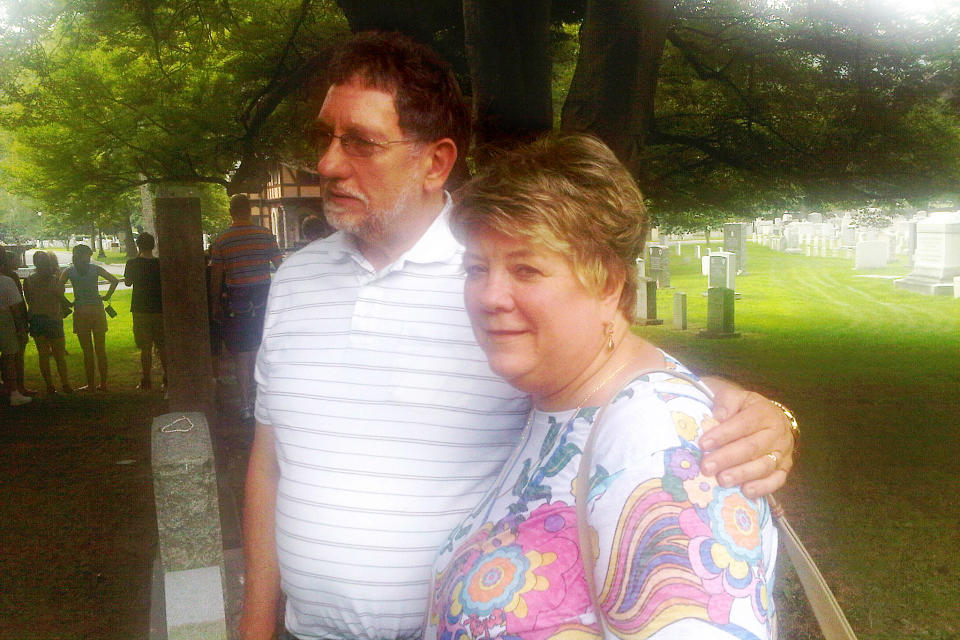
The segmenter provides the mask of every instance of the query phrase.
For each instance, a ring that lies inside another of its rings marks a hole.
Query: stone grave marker
[[[726,223],[723,228],[724,236],[724,251],[737,254],[737,267],[738,273],[746,274],[746,263],[747,245],[746,240],[747,236],[745,223]]]
[[[664,288],[670,288],[670,251],[668,245],[652,244],[647,246],[648,266],[648,277],[657,281],[659,287]]]
[[[933,214],[917,222],[917,246],[912,273],[894,282],[897,287],[932,295],[953,295],[953,279],[960,274],[960,212],[950,212]]]
[[[783,251],[787,253],[794,254],[802,253],[802,250],[800,246],[800,229],[797,223],[791,223],[784,228],[784,236]]]
[[[708,307],[707,328],[699,332],[700,337],[715,338],[734,338],[740,336],[735,331],[734,313],[735,299],[734,290],[723,287],[713,287],[708,290]]]
[[[674,292],[673,307],[673,325],[676,330],[687,330],[687,300],[686,293],[682,292]]]
[[[735,283],[737,268],[736,262],[737,258],[736,254],[729,252],[713,252],[706,258],[709,260],[708,281],[708,289],[721,287],[735,290]]]
[[[883,240],[857,242],[854,268],[857,270],[882,268],[888,265],[889,247],[887,241]]]
[[[664,322],[657,318],[657,282],[652,278],[638,278],[638,284],[636,306],[635,311],[636,323],[640,325],[658,325]]]

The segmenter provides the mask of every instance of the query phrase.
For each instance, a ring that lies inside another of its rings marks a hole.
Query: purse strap
[[[596,559],[587,521],[587,510],[590,485],[590,470],[596,441],[607,409],[625,388],[641,377],[659,373],[683,380],[691,384],[711,399],[715,396],[704,383],[690,374],[672,369],[653,369],[639,370],[598,409],[583,449],[575,485],[575,503],[579,544],[588,588],[598,622],[605,636],[608,634],[603,611],[599,604],[594,575]],[[825,640],[857,640],[843,612],[817,566],[786,519],[781,506],[772,496],[767,496],[771,511],[781,533],[784,546],[802,585]]]

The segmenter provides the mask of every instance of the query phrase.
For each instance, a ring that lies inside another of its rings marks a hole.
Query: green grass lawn
[[[108,330],[106,336],[108,371],[108,383],[112,391],[134,390],[140,379],[139,353],[134,342],[130,306],[131,289],[118,289],[111,298],[111,304],[118,313],[117,317],[108,319]],[[71,383],[75,389],[86,384],[81,349],[72,328],[73,318],[70,316],[64,320],[64,329],[66,338],[67,360]],[[32,339],[26,350],[27,387],[42,390],[45,386],[39,373],[35,346]],[[51,368],[55,386],[59,389],[60,383],[53,360],[51,358]],[[154,358],[154,381],[159,384],[160,376],[159,362]],[[72,293],[68,288],[67,297],[72,300]]]
[[[960,635],[960,608],[957,603],[960,569],[960,513],[955,501],[960,489],[960,343],[960,300],[916,294],[895,288],[890,279],[857,277],[850,260],[787,255],[749,244],[747,274],[737,278],[736,326],[740,339],[701,339],[696,332],[706,327],[706,281],[691,245],[682,247],[688,263],[674,253],[671,258],[671,288],[658,291],[658,315],[665,325],[645,327],[637,331],[698,370],[727,375],[792,407],[800,419],[803,439],[798,464],[781,496],[789,517],[828,580],[861,639],[957,639]],[[672,329],[673,293],[687,292],[689,330]],[[788,612],[781,631],[785,638],[808,637]],[[904,275],[911,270],[902,264],[865,275]]]

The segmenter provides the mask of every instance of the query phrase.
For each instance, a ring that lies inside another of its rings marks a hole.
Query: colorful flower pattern
[[[609,485],[630,477],[625,466],[609,473],[595,461],[590,492],[590,512],[614,508],[619,515],[606,558],[597,563],[607,571],[597,591],[608,624],[622,637],[646,638],[680,618],[697,618],[738,638],[775,637],[775,616],[769,590],[769,558],[763,557],[763,536],[771,526],[765,501],[748,501],[738,490],[719,487],[714,478],[703,475],[696,440],[713,422],[678,409],[670,412],[677,445],[662,451],[662,475],[638,483],[619,506],[604,504]],[[484,503],[472,514],[474,521],[487,520],[480,527],[466,521],[457,535],[467,535],[455,545],[452,537],[444,568],[434,579],[430,624],[441,640],[513,639],[536,640],[584,640],[600,636],[582,567],[570,479],[580,461],[579,443],[585,438],[595,413],[589,410],[564,424],[551,417],[541,435],[534,433],[525,444],[524,453],[531,453],[508,478],[509,498]],[[656,400],[669,406],[688,401],[690,391],[666,384],[666,392],[657,394]],[[749,600],[755,621],[747,625],[733,608],[739,599]],[[651,402],[635,399],[632,391],[623,397],[630,402]],[[767,629],[759,635],[746,629]]]

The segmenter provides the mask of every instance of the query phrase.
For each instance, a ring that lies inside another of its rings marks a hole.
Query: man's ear
[[[442,190],[447,179],[455,164],[458,153],[456,145],[450,138],[445,138],[429,143],[423,160],[426,164],[426,174],[424,178],[424,190],[431,192]]]

